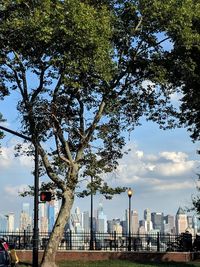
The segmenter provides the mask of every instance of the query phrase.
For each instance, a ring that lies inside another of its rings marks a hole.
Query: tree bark
[[[55,262],[56,258],[56,253],[58,249],[59,244],[63,236],[64,229],[67,222],[70,216],[70,212],[74,201],[74,195],[73,191],[68,188],[63,194],[61,207],[56,221],[54,227],[50,236],[50,239],[46,248],[44,252],[41,264],[41,267],[58,267]]]

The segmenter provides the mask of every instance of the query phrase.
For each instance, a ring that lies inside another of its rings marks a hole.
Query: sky
[[[179,207],[191,207],[191,196],[197,194],[196,188],[197,184],[197,174],[200,170],[200,158],[196,152],[199,148],[199,143],[192,143],[192,142],[186,129],[160,130],[157,124],[150,122],[142,121],[142,125],[135,129],[131,134],[129,140],[127,140],[126,149],[131,149],[128,155],[126,155],[120,160],[118,170],[111,175],[104,178],[112,185],[115,186],[121,185],[122,186],[131,187],[134,192],[131,201],[131,205],[132,209],[138,211],[140,219],[142,219],[144,209],[149,208],[151,212],[164,212],[165,215],[170,214],[175,215]],[[0,214],[6,214],[10,212],[15,212],[17,219],[22,208],[22,202],[29,202],[32,207],[33,202],[33,198],[25,198],[19,197],[19,192],[26,188],[28,184],[33,184],[33,176],[32,172],[34,163],[33,159],[22,156],[15,158],[14,146],[21,140],[10,134],[6,134],[6,138],[2,142],[2,153],[0,157],[0,199],[3,204],[0,208]],[[99,203],[103,202],[104,211],[108,219],[117,218],[123,219],[125,211],[128,207],[128,201],[127,192],[114,196],[112,200],[106,200],[100,195],[94,196],[94,210],[98,207]],[[3,125],[14,130],[19,130],[19,117],[14,108],[11,100],[8,99],[4,102],[0,102],[0,111],[8,121]],[[79,207],[83,211],[90,210],[90,197],[83,199],[76,199],[73,208]],[[13,99],[18,98],[17,93]]]

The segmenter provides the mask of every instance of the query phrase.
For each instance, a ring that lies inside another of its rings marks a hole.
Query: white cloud
[[[166,163],[158,164],[155,168],[156,173],[161,175],[164,176],[178,176],[183,175],[195,169],[196,162],[194,161],[183,161],[178,163],[171,162],[173,163]]]
[[[12,147],[6,148],[8,147],[3,147],[1,148],[0,161],[0,167],[5,167],[5,168],[10,166],[12,164],[13,156],[13,149]]]
[[[185,181],[181,183],[174,182],[174,183],[169,182],[171,183],[163,183],[159,185],[157,185],[153,188],[154,190],[165,191],[174,190],[172,191],[181,190],[192,188],[194,188],[194,184],[187,181]]]
[[[182,162],[187,161],[185,160],[189,157],[188,156],[186,153],[180,152],[168,152],[164,151],[166,152],[161,152],[160,155],[162,157],[173,162]]]
[[[189,156],[181,151],[162,151],[157,154],[147,154],[143,151],[132,145],[130,153],[124,157],[120,162],[118,169],[118,178],[119,183],[128,186],[138,187],[139,191],[149,189],[153,191],[174,190],[184,190],[190,188],[195,188],[193,181],[195,171],[199,165],[200,162],[195,160],[190,159]]]
[[[28,186],[26,184],[22,184],[20,185],[15,186],[9,185],[5,186],[4,190],[6,194],[8,194],[12,196],[19,196],[19,192],[24,192],[22,191],[27,190]]]
[[[20,157],[15,157],[15,154],[16,152],[14,148],[16,144],[16,142],[15,140],[11,140],[11,145],[7,147],[3,146],[1,147],[0,162],[0,168],[2,168],[6,169],[11,168],[11,167],[16,168],[16,165],[20,167],[20,166],[29,169],[33,166],[33,161],[32,157],[28,157],[24,155],[18,156]],[[28,148],[28,144],[24,144],[22,145],[23,149],[27,149]]]
[[[138,150],[135,152],[137,156],[139,159],[143,158],[144,154],[144,152],[139,150]]]

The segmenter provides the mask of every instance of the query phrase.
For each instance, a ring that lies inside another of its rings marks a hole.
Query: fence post
[[[114,246],[116,252],[117,246],[116,233],[116,231],[114,231]]]
[[[157,252],[161,251],[160,250],[160,234],[161,233],[157,232]]]
[[[23,235],[24,243],[24,250],[26,247],[26,230],[24,230],[24,237]]]
[[[70,250],[72,250],[72,230],[70,230],[69,234],[70,234],[69,238],[70,246]]]

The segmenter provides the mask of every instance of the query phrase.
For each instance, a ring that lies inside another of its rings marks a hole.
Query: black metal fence
[[[200,251],[200,236],[192,237],[192,234],[184,233],[180,235],[163,234],[157,233],[152,234],[147,234],[133,235],[132,233],[130,238],[131,244],[131,251],[158,251],[162,252],[169,251]],[[94,250],[126,251],[128,250],[129,238],[128,234],[124,235],[114,232],[110,234],[106,233],[94,233],[92,238],[93,242],[93,246]],[[59,246],[59,250],[89,250],[91,237],[89,233],[84,232],[76,233],[72,231],[66,231],[64,234]],[[16,249],[23,249],[27,250],[32,249],[32,240],[33,232],[22,231],[24,232],[14,232],[10,233],[6,232],[0,232],[0,238],[5,240],[9,244],[14,244]],[[39,249],[42,250],[45,248],[47,243],[49,239],[50,233],[39,233]]]

